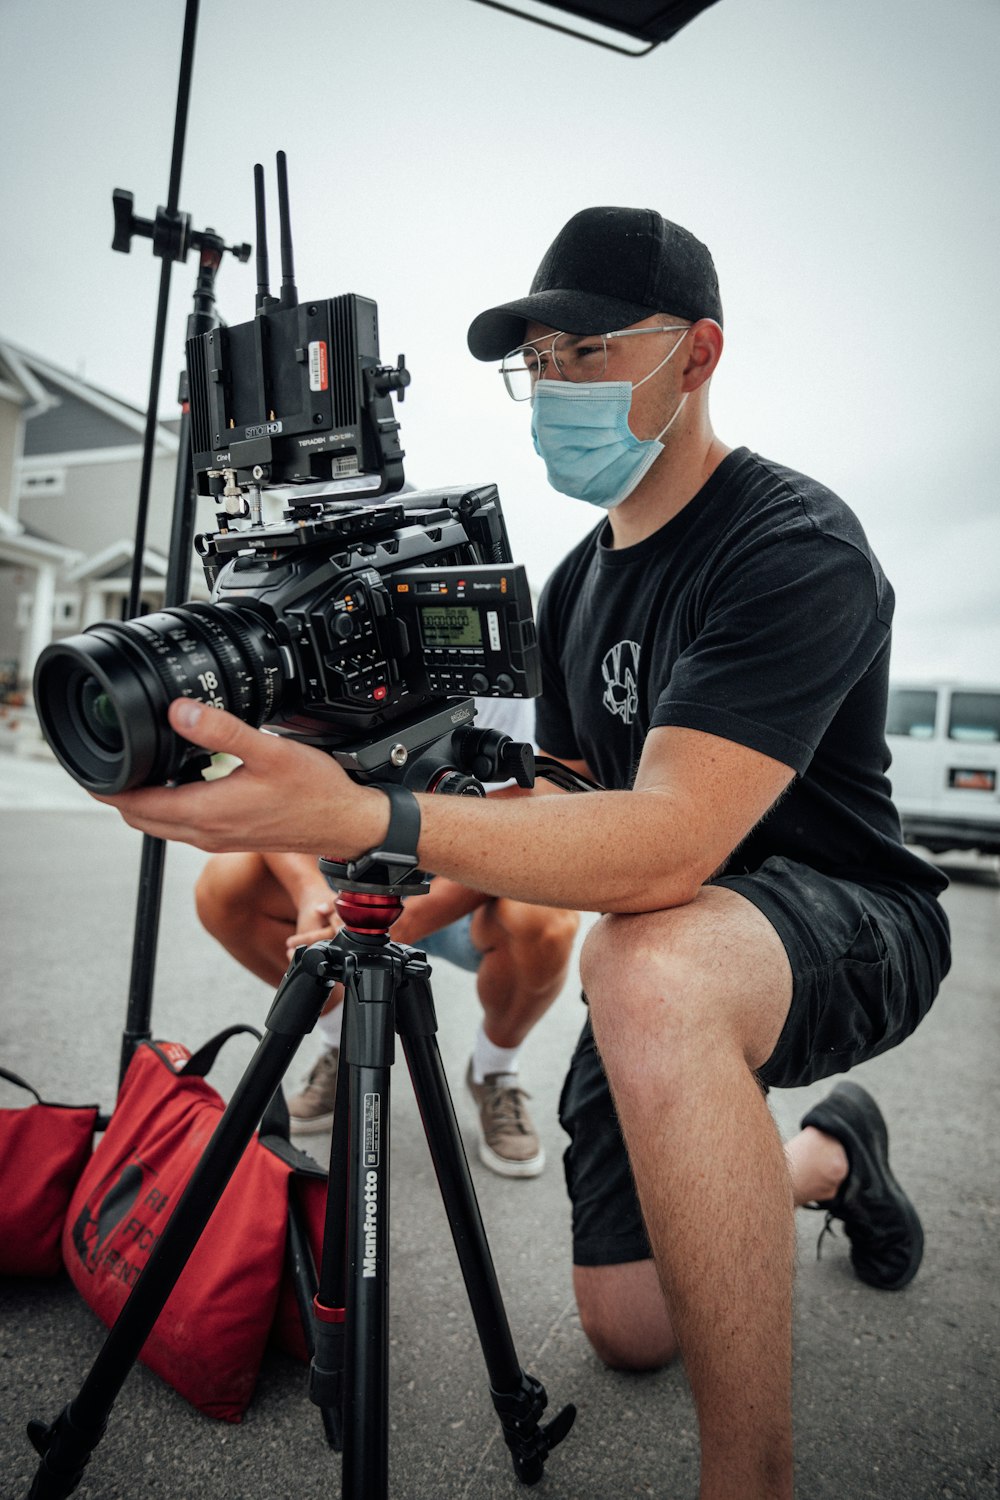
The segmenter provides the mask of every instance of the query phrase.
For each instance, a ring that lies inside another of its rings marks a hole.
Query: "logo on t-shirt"
[[[602,701],[605,708],[611,713],[621,718],[625,725],[633,723],[638,710],[638,694],[639,644],[631,640],[626,640],[617,644],[606,653],[602,663],[602,672],[606,685]]]

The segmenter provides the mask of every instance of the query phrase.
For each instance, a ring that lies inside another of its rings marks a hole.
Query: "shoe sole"
[[[857,1084],[846,1082],[837,1085],[831,1098],[843,1100],[849,1107],[848,1124],[856,1131],[857,1121],[849,1116],[856,1113],[871,1138],[873,1155],[884,1178],[891,1190],[912,1234],[914,1252],[911,1264],[898,1280],[891,1282],[870,1279],[855,1263],[852,1249],[852,1264],[859,1279],[879,1290],[892,1291],[901,1290],[911,1282],[919,1268],[923,1257],[924,1239],[922,1225],[915,1208],[893,1174],[888,1162],[888,1130],[881,1112],[875,1100]],[[825,1100],[804,1118],[812,1123],[812,1116],[823,1113]],[[817,1124],[816,1128],[827,1129],[823,1124]]]
[[[525,1160],[514,1160],[500,1156],[489,1147],[485,1141],[480,1138],[478,1155],[482,1163],[498,1175],[515,1178],[531,1178],[540,1175],[545,1165],[545,1152],[541,1149],[536,1156]]]

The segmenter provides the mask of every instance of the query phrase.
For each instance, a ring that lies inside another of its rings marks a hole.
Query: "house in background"
[[[45,645],[101,620],[123,618],[129,593],[145,413],[38,357],[0,340],[0,696],[28,694],[35,661]],[[178,422],[159,423],[152,472],[142,588],[142,613],[162,605],[174,501]],[[200,501],[195,529],[214,530],[215,506],[208,500]],[[191,594],[206,596],[200,569],[193,569]]]

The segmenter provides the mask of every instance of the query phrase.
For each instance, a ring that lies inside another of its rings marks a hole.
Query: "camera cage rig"
[[[187,342],[195,485],[220,503],[219,530],[194,540],[214,599],[254,596],[265,613],[277,586],[297,570],[315,585],[318,553],[333,590],[323,607],[311,596],[305,609],[288,610],[293,625],[285,651],[296,655],[295,672],[327,706],[317,716],[278,717],[269,727],[317,743],[337,754],[360,780],[378,773],[359,770],[386,719],[399,717],[418,728],[425,715],[436,724],[443,700],[464,696],[537,696],[540,676],[529,586],[523,568],[515,567],[496,488],[492,485],[404,493],[403,453],[390,396],[402,401],[410,378],[402,353],[393,367],[380,363],[377,308],[373,300],[353,294],[300,304],[294,273],[286,156],[276,156],[282,285],[277,299],[270,291],[263,167],[254,166],[257,237],[256,317],[246,324],[204,332]],[[357,701],[337,725],[353,743],[331,742],[329,704],[366,694],[369,713]],[[262,490],[285,488],[283,521],[263,522]]]
[[[36,668],[36,700],[44,734],[67,770],[91,791],[109,796],[140,784],[196,779],[206,758],[168,728],[166,710],[172,697],[191,696],[329,751],[362,751],[392,721],[418,735],[451,699],[534,696],[541,690],[540,665],[526,571],[514,563],[495,485],[404,493],[403,456],[391,396],[402,396],[409,378],[402,355],[394,368],[379,363],[376,303],[353,295],[300,305],[294,277],[285,157],[277,153],[283,286],[277,299],[268,287],[263,168],[255,166],[258,290],[255,317],[235,327],[203,326],[188,338],[190,457],[194,488],[219,504],[218,529],[194,539],[211,591],[210,603],[187,602],[121,624],[106,622],[45,648]],[[283,520],[264,521],[263,491],[282,491]]]

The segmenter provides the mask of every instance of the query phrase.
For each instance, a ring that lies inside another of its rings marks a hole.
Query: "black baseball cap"
[[[666,313],[691,321],[709,317],[722,325],[722,309],[715,266],[708,248],[686,229],[663,218],[656,210],[615,207],[591,207],[576,214],[564,226],[544,256],[534,278],[529,295],[483,312],[474,319],[467,334],[470,351],[479,360],[496,360],[523,341],[525,326],[529,319],[569,333],[597,333],[625,327],[657,313]]]

